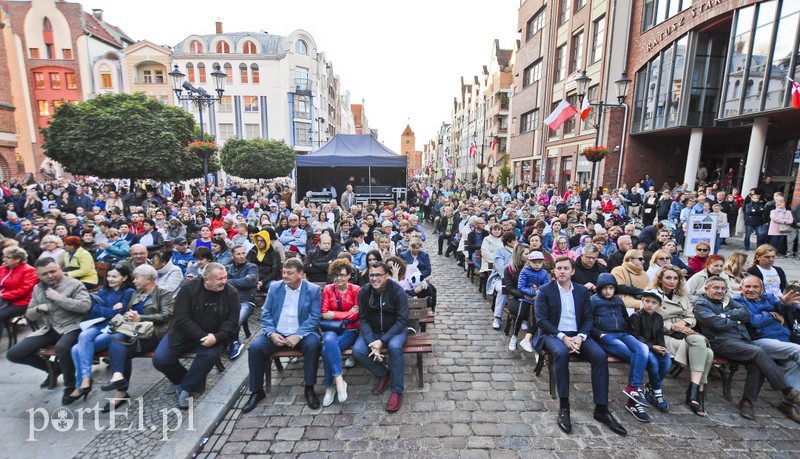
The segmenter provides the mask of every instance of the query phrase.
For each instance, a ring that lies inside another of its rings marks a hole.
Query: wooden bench
[[[412,354],[416,355],[416,366],[418,374],[418,387],[424,387],[423,370],[423,354],[429,353],[433,352],[431,337],[425,333],[417,333],[415,334],[409,334],[403,349],[404,354]],[[303,353],[297,349],[280,349],[271,356],[278,371],[285,369],[279,359],[283,357],[294,358],[301,358]],[[272,364],[266,366],[265,375],[266,391],[271,392]],[[348,357],[352,355],[352,349],[346,349],[342,351],[342,356]]]
[[[732,380],[734,375],[738,370],[739,364],[737,363],[728,361],[727,359],[715,357],[713,361],[713,366],[719,373],[722,380],[723,396],[727,401],[732,401],[731,388]],[[555,386],[555,380],[552,365],[552,354],[545,351],[539,353],[537,365],[534,370],[535,375],[539,376],[545,364],[548,368],[549,388],[549,392],[553,400],[557,398]],[[615,357],[608,355],[608,364],[617,363],[627,364],[627,362]],[[586,362],[581,358],[575,354],[570,354],[570,362]],[[680,372],[673,373],[672,371],[669,373],[676,377]]]
[[[427,304],[427,298],[408,298],[409,308],[409,321],[414,321],[418,323],[421,332],[426,332],[426,325],[434,323],[434,313],[431,308]]]
[[[54,345],[37,350],[37,355],[45,359],[48,373],[48,389],[53,389],[57,386],[58,370],[58,358],[56,355]],[[215,366],[220,373],[225,369],[220,356],[215,364]],[[94,354],[96,358],[108,357],[108,351],[101,351]],[[152,358],[154,352],[148,352],[136,357],[137,358]],[[193,358],[197,355],[192,352],[180,355],[180,358]]]

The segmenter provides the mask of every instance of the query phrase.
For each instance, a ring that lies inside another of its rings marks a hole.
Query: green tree
[[[105,178],[147,178],[161,180],[180,180],[202,176],[202,160],[186,151],[186,147],[195,137],[195,122],[193,116],[178,107],[169,106],[138,92],[137,94],[107,94],[76,104],[64,104],[56,110],[48,128],[43,129],[46,156],[59,162],[68,172],[79,175],[93,175]],[[218,162],[211,159],[210,170],[218,170]]]
[[[498,183],[502,186],[507,187],[509,184],[511,173],[510,169],[508,165],[508,159],[507,157],[503,159],[503,163],[498,173]]]
[[[221,163],[227,173],[237,177],[251,179],[266,179],[289,175],[295,166],[295,154],[292,148],[282,141],[258,139],[246,139],[230,138],[224,144],[221,156]]]

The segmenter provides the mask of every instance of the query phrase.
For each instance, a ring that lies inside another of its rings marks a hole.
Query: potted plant
[[[219,150],[215,142],[199,141],[194,141],[189,144],[186,148],[187,152],[194,154],[201,158],[205,157],[207,158],[211,156]]]
[[[585,148],[581,151],[580,155],[584,157],[589,161],[595,163],[600,161],[609,155],[609,151],[606,147],[602,146],[590,146]]]

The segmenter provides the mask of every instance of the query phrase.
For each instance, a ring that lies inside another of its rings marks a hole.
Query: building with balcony
[[[147,40],[141,40],[125,49],[123,60],[125,64],[123,76],[123,92],[132,93],[141,92],[152,98],[160,100],[171,105],[175,102],[172,86],[172,82],[168,74],[171,70],[171,51],[168,47],[157,45]]]

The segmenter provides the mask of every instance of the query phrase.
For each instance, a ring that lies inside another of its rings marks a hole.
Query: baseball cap
[[[269,205],[269,207],[278,207],[278,204],[275,202],[271,202]]]
[[[538,251],[531,251],[528,256],[528,260],[545,260],[545,258],[542,252]]]
[[[176,245],[183,245],[187,243],[187,241],[185,237],[177,237],[173,239],[173,243]]]
[[[662,295],[658,290],[654,289],[645,289],[642,294],[642,298],[647,297],[656,298],[659,302],[659,303],[663,301],[663,297]]]

